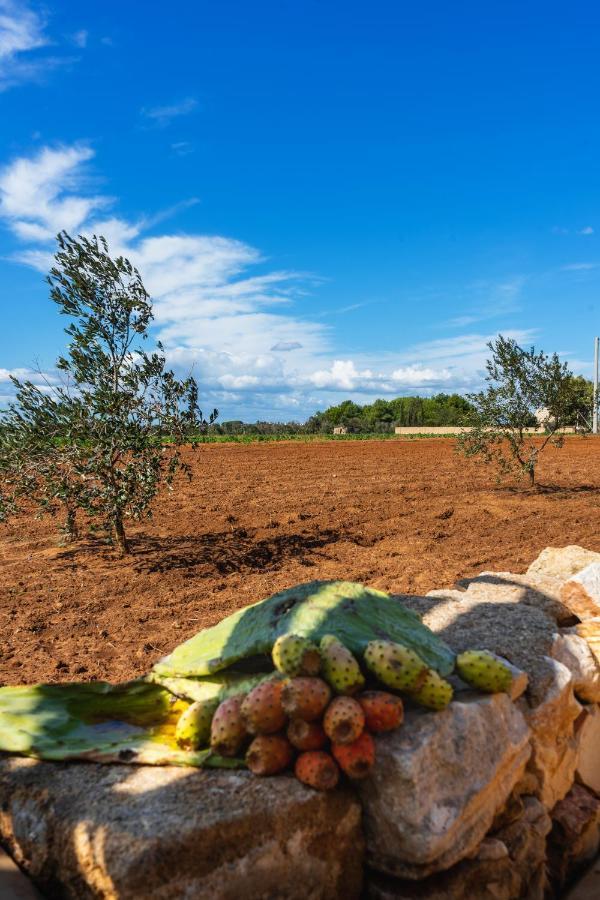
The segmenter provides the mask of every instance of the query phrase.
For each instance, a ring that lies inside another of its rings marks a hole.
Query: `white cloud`
[[[592,235],[594,232],[594,228],[590,226],[586,226],[582,228],[576,232],[580,235],[587,236]]]
[[[243,406],[245,416],[305,416],[324,403],[337,402],[348,394],[362,397],[364,402],[379,396],[473,388],[480,384],[487,354],[486,343],[495,337],[494,333],[466,334],[371,355],[363,353],[342,354],[335,349],[333,329],[302,314],[303,296],[316,280],[293,271],[268,269],[261,253],[247,243],[224,236],[187,233],[146,234],[178,206],[154,217],[132,221],[106,212],[112,198],[94,193],[88,169],[94,153],[87,145],[45,148],[32,157],[16,159],[0,171],[0,216],[23,245],[15,258],[44,272],[51,265],[53,235],[62,228],[72,233],[104,234],[112,252],[127,255],[141,272],[154,304],[155,332],[165,346],[169,364],[181,373],[193,371],[201,383],[205,403]],[[511,303],[520,286],[515,279],[497,285],[497,296]],[[531,332],[504,332],[518,340],[529,340]]]
[[[62,58],[43,52],[52,42],[45,32],[46,22],[42,14],[33,10],[25,0],[0,0],[0,92],[24,82],[40,80],[49,71],[72,61],[68,58]]]
[[[44,148],[33,158],[18,158],[0,171],[0,216],[7,220],[14,233],[25,242],[39,242],[50,239],[60,230],[75,231],[83,225],[94,211],[109,204],[111,199],[105,197],[76,195],[72,192],[84,185],[83,164],[92,158],[93,152],[88,146],[76,145],[71,147]]]
[[[179,102],[169,105],[146,108],[142,108],[141,113],[144,117],[151,120],[156,124],[160,126],[166,126],[172,119],[187,115],[194,111],[198,104],[196,99],[192,97],[188,97]]]

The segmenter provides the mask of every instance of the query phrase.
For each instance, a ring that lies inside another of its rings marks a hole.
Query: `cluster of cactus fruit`
[[[272,652],[275,674],[245,694],[230,697],[219,704],[213,701],[195,701],[183,712],[176,726],[176,740],[180,747],[192,750],[210,746],[215,753],[227,757],[238,757],[245,752],[245,762],[249,770],[259,776],[273,775],[293,767],[296,778],[317,790],[329,790],[336,786],[342,773],[351,779],[361,779],[368,775],[375,761],[375,747],[372,735],[390,731],[400,726],[403,720],[403,701],[391,691],[399,691],[430,710],[442,710],[451,702],[453,687],[409,648],[387,640],[370,641],[362,657],[367,676],[390,690],[365,690],[366,680],[356,657],[333,635],[324,635],[318,647],[305,638],[290,633],[277,639]],[[488,651],[468,651],[457,656],[456,665],[459,676],[473,687],[490,692],[509,691],[513,676],[510,668]]]

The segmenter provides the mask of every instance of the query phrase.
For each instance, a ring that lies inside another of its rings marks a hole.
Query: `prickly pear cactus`
[[[204,676],[239,665],[241,661],[270,654],[276,639],[283,634],[297,634],[317,643],[327,634],[333,634],[353,653],[361,657],[369,641],[380,639],[398,642],[416,651],[428,666],[445,675],[453,671],[454,654],[446,644],[423,625],[417,616],[388,594],[356,583],[314,581],[283,591],[233,614],[214,626],[201,632],[177,648],[153,668],[153,675],[158,681],[175,677]]]

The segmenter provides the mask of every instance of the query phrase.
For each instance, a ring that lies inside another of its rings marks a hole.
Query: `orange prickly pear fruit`
[[[252,734],[268,734],[280,731],[286,726],[286,715],[281,703],[282,682],[277,680],[270,680],[262,683],[253,688],[246,696],[241,705],[241,713],[248,731]]]
[[[307,722],[301,719],[295,719],[290,722],[287,731],[287,736],[292,745],[301,751],[320,750],[327,744],[327,737],[321,725],[316,722]]]
[[[327,709],[323,721],[323,726],[326,734],[333,742],[341,744],[351,743],[359,737],[365,727],[365,715],[359,703],[353,698],[338,695],[331,703]]]
[[[296,778],[305,784],[317,790],[331,790],[337,785],[339,778],[339,769],[333,758],[327,753],[323,751],[308,751],[300,754],[296,760],[295,769]]]
[[[365,728],[372,733],[378,733],[390,731],[396,729],[403,722],[403,704],[400,697],[383,691],[369,691],[359,694],[355,698],[362,708],[365,718]]]
[[[361,779],[368,775],[374,763],[375,757],[375,746],[372,736],[364,730],[359,738],[350,744],[332,744],[332,754],[342,770],[347,776],[353,779]]]
[[[283,735],[275,734],[261,734],[254,738],[248,748],[245,759],[248,767],[255,775],[264,776],[277,774],[287,768],[292,759],[293,751],[289,742]]]
[[[331,698],[331,691],[327,684],[319,678],[313,677],[298,677],[287,680],[283,684],[281,699],[283,708],[286,714],[292,719],[298,718],[307,721],[313,721],[321,717]]]

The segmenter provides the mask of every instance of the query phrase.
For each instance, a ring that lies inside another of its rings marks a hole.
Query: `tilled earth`
[[[546,545],[580,544],[600,552],[600,440],[571,438],[562,450],[546,449],[539,471],[540,486],[534,490],[516,483],[497,485],[493,472],[455,454],[453,439],[202,445],[188,455],[195,473],[191,484],[182,479],[178,492],[166,493],[156,505],[154,520],[130,526],[133,555],[120,560],[108,546],[89,540],[70,548],[59,547],[56,521],[28,517],[0,527],[0,683],[103,679],[117,681],[140,675],[177,644],[241,607],[294,584],[315,579],[348,579],[393,592],[425,593],[486,569],[522,571]]]

